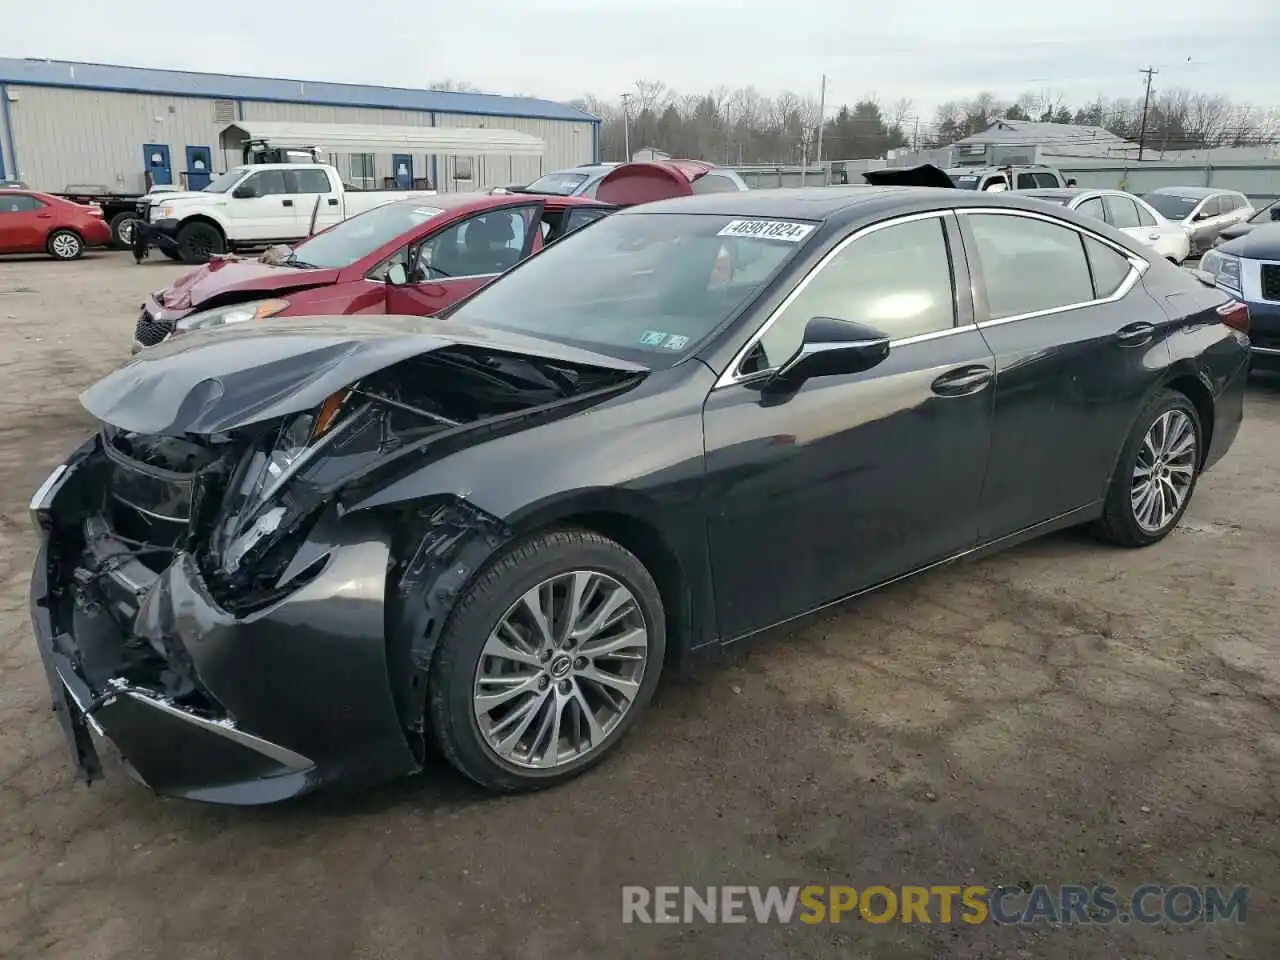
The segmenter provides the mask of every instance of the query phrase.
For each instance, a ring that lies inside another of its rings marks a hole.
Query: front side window
[[[536,217],[538,207],[532,206],[496,210],[469,218],[429,238],[418,250],[417,269],[411,273],[411,279],[416,282],[502,273],[516,265],[521,258],[530,228]]]
[[[895,340],[949,329],[955,325],[955,302],[950,258],[941,218],[933,217],[882,227],[852,242],[826,264],[817,268],[797,297],[777,316],[748,355],[742,372],[749,373],[780,366],[799,349],[809,319],[820,316],[863,323]]]
[[[1056,309],[1091,301],[1094,297],[1093,285],[1080,233],[1066,226],[1024,216],[992,214],[966,214],[977,248],[991,320]]]
[[[589,208],[572,209],[568,214],[566,226],[562,234],[566,235],[599,219],[607,214],[608,210]]]
[[[1208,219],[1220,215],[1223,211],[1222,197],[1217,196],[1206,199],[1197,214],[1197,219]]]
[[[216,177],[205,186],[202,192],[219,193],[225,193],[237,184],[247,171],[242,167],[232,169]]]
[[[1126,197],[1110,195],[1105,198],[1105,202],[1109,215],[1110,222],[1119,229],[1132,228],[1139,226],[1139,220],[1136,206],[1132,200]]]
[[[271,170],[256,173],[245,182],[244,186],[252,188],[258,197],[262,197],[287,194],[288,190],[286,185],[284,171],[280,170]]]
[[[1157,226],[1157,222],[1148,208],[1139,202],[1135,204],[1137,211],[1140,225],[1144,227],[1152,227]]]
[[[1056,175],[1052,173],[1043,172],[1037,172],[1033,175],[1037,186],[1049,188],[1061,186]]]
[[[655,366],[673,365],[750,302],[804,246],[817,228],[815,223],[742,218],[707,214],[659,214],[629,211],[608,216],[587,230],[574,231],[462,303],[450,316],[462,322],[519,332]]]

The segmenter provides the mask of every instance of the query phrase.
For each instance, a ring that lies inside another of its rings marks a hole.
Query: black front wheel
[[[466,591],[445,627],[430,668],[427,704],[434,738],[442,754],[465,775],[490,790],[512,792],[546,788],[578,775],[604,758],[642,715],[659,681],[666,644],[664,602],[645,565],[618,543],[588,530],[566,529],[538,534],[517,542],[501,553]]]
[[[184,225],[177,234],[178,251],[183,262],[194,265],[206,263],[214,255],[223,253],[225,249],[225,240],[220,230],[208,223],[197,222]]]

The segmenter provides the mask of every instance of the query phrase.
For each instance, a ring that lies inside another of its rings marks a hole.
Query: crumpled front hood
[[[290,318],[195,332],[149,349],[80,394],[81,405],[94,417],[121,429],[144,434],[176,436],[216,434],[318,407],[327,397],[362,378],[407,359],[447,347],[468,346],[622,371],[643,372],[648,368],[614,358],[518,334],[460,324],[433,318],[373,316],[363,317]]]
[[[275,266],[255,260],[216,260],[211,263],[182,276],[171,286],[158,295],[164,307],[177,310],[198,308],[207,303],[212,305],[225,298],[228,303],[234,301],[226,295],[236,293],[251,293],[265,296],[290,290],[335,283],[340,271],[331,269],[304,269],[285,266]],[[259,299],[255,296],[234,299]]]
[[[1280,223],[1266,223],[1255,227],[1243,236],[1228,241],[1215,248],[1217,252],[1251,259],[1280,260]]]

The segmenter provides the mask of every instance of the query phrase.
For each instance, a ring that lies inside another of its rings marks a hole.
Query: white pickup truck
[[[144,197],[138,204],[138,219],[131,238],[135,259],[142,260],[149,246],[155,246],[169,258],[195,264],[207,262],[212,256],[238,249],[292,243],[350,217],[387,203],[412,197],[434,195],[434,190],[358,190],[344,185],[334,166],[312,163],[280,163],[237,166],[216,177],[200,191],[169,193]]]

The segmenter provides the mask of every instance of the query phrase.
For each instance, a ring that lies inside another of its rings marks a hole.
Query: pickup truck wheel
[[[74,260],[80,257],[84,250],[84,244],[82,239],[76,232],[66,229],[60,229],[52,232],[49,236],[47,242],[47,250],[52,257],[61,260]]]
[[[177,237],[178,251],[183,262],[195,265],[207,263],[211,256],[223,253],[225,248],[225,241],[219,229],[207,223],[195,222],[183,226],[179,231]]]
[[[164,256],[169,259],[176,262],[181,262],[183,258],[179,252],[169,249],[165,249],[161,251]]]
[[[120,249],[129,249],[132,244],[132,238],[133,226],[137,218],[134,214],[127,212],[122,212],[115,215],[110,222],[112,245]]]

